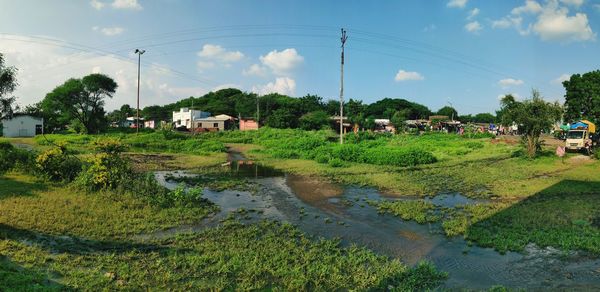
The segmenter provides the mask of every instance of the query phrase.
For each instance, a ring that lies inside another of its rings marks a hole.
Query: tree
[[[493,115],[489,113],[481,113],[477,114],[473,117],[473,121],[477,123],[492,123],[496,122],[496,117]]]
[[[294,128],[296,125],[295,121],[297,120],[292,112],[287,108],[282,108],[274,111],[270,114],[266,120],[266,125],[270,127],[277,128]]]
[[[447,106],[445,106],[438,110],[436,114],[446,116],[452,119],[454,119],[458,117],[458,113],[453,107]]]
[[[558,102],[551,103],[544,101],[538,90],[532,90],[532,98],[521,102],[516,100],[512,95],[506,95],[501,101],[502,123],[508,125],[516,123],[524,133],[524,138],[527,154],[530,158],[535,157],[537,152],[541,147],[539,139],[542,131],[550,129],[555,122],[561,119],[562,108]]]
[[[582,75],[578,74],[572,75],[569,80],[563,82],[563,85],[566,91],[565,98],[565,119],[572,122],[582,119],[586,119],[596,123],[600,123],[600,70],[596,70]]]
[[[4,58],[2,54],[0,54],[0,120],[7,117],[11,117],[15,109],[14,104],[17,97],[9,96],[16,88],[18,85],[16,78],[17,69],[14,67],[10,67],[6,66],[4,62]]]
[[[112,98],[116,90],[117,86],[116,82],[108,76],[101,74],[91,74],[80,79],[69,79],[63,84],[55,88],[52,92],[48,93],[42,102],[42,108],[44,112],[52,113],[58,117],[58,121],[64,126],[68,123],[74,123],[82,126],[82,130],[87,133],[96,133],[103,129],[106,123],[105,119],[104,102],[105,98]]]
[[[323,127],[328,125],[330,121],[329,116],[325,111],[316,111],[305,114],[301,117],[299,121],[300,127],[305,130],[318,130],[323,128]]]
[[[395,128],[397,133],[401,132],[405,125],[405,122],[408,118],[410,110],[406,109],[398,111],[396,111],[393,115],[390,121]]]

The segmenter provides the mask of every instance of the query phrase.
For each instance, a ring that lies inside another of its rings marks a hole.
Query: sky
[[[398,0],[394,1],[320,0],[216,0],[212,1],[196,0],[0,0],[0,50],[9,65],[17,67],[19,86],[15,93],[21,106],[39,102],[47,93],[70,78],[79,78],[92,73],[103,73],[115,79],[119,86],[113,98],[106,101],[107,110],[112,110],[124,104],[135,106],[137,85],[137,48],[147,51],[141,56],[140,107],[157,104],[161,105],[223,88],[233,87],[262,94],[276,92],[293,96],[316,94],[326,99],[339,99],[340,79],[340,28],[346,28],[348,37],[345,48],[344,97],[371,103],[383,98],[403,98],[426,105],[434,111],[446,105],[453,105],[460,114],[491,112],[499,108],[499,97],[510,93],[521,99],[529,98],[532,89],[540,90],[545,99],[564,101],[564,90],[560,82],[572,74],[589,72],[600,68],[600,47],[597,33],[600,29],[600,0]]]

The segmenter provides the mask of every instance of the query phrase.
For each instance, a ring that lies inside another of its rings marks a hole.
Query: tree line
[[[514,113],[542,116],[546,113],[551,113],[544,118],[572,122],[582,119],[588,119],[596,123],[600,123],[600,70],[581,74],[573,74],[569,80],[563,82],[566,92],[564,105],[558,111],[555,103],[544,103],[539,93],[535,91],[530,100],[518,101],[511,96],[504,99],[501,103],[502,108],[494,114],[484,113],[473,115],[460,115],[453,107],[445,106],[434,113],[425,105],[398,98],[385,98],[367,105],[358,99],[351,99],[344,104],[345,114],[356,127],[372,129],[376,118],[390,119],[393,124],[399,124],[408,119],[426,119],[433,114],[454,117],[462,122],[491,123],[505,123],[514,122],[527,123],[531,121],[518,119]],[[97,133],[105,131],[111,122],[120,122],[129,116],[133,116],[135,111],[127,104],[107,114],[104,107],[106,99],[113,97],[119,87],[111,77],[101,74],[91,74],[81,78],[71,78],[47,94],[40,102],[19,109],[15,102],[16,98],[12,94],[18,85],[16,78],[17,68],[6,65],[2,54],[0,54],[0,118],[10,117],[15,112],[27,113],[44,118],[47,133],[69,128],[81,133]],[[183,107],[198,109],[216,114],[257,118],[257,102],[260,109],[259,119],[261,124],[275,128],[301,128],[309,130],[330,126],[331,118],[339,113],[339,100],[324,100],[321,96],[311,94],[297,98],[276,93],[259,96],[254,93],[244,92],[238,89],[229,88],[208,93],[199,97],[189,97],[170,104],[147,106],[141,110],[141,116],[147,119],[170,121],[173,112]],[[534,131],[541,127],[550,127],[547,122],[541,126],[537,125]]]

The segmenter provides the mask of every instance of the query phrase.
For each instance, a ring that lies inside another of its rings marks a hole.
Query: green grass
[[[421,200],[392,201],[391,201],[383,200],[385,201],[373,202],[368,203],[376,206],[379,212],[384,213],[389,213],[403,219],[404,220],[415,221],[421,224],[429,222],[435,222],[439,220],[439,217],[434,214],[435,205],[429,202]]]
[[[244,226],[236,221],[227,221],[223,227],[205,229],[201,232],[160,238],[134,236],[197,222],[214,210],[204,205],[198,208],[161,208],[145,205],[131,196],[107,192],[87,194],[63,185],[41,182],[27,175],[11,173],[0,179],[0,186],[11,190],[0,198],[0,285],[16,290],[112,290],[116,289],[135,290],[238,290],[259,289],[310,290],[383,289],[391,286],[404,290],[417,290],[430,289],[439,285],[446,276],[426,263],[413,268],[407,268],[400,261],[377,255],[368,250],[354,246],[342,248],[337,241],[309,237],[292,226],[268,221]]]

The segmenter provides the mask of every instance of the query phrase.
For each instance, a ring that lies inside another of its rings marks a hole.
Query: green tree
[[[492,123],[496,122],[496,118],[493,114],[487,113],[478,113],[480,114],[476,114],[472,119],[474,122],[479,123]]]
[[[337,100],[329,100],[325,103],[324,108],[325,106],[325,110],[330,116],[334,116],[339,115],[340,106],[340,102]]]
[[[266,120],[266,125],[270,127],[277,128],[295,128],[297,119],[289,108],[281,108],[274,111],[270,114]]]
[[[15,109],[14,102],[15,104],[16,97],[10,96],[16,88],[18,84],[16,79],[17,69],[14,67],[6,66],[4,62],[4,58],[2,54],[0,54],[0,119],[11,117]]]
[[[376,126],[375,119],[372,115],[365,120],[364,126],[367,130],[371,130],[369,131],[375,130]]]
[[[600,70],[596,70],[582,75],[578,74],[572,75],[569,80],[563,82],[563,85],[566,91],[565,98],[565,119],[568,121],[576,121],[582,119],[586,119],[596,123],[600,123]]]
[[[55,88],[52,92],[48,93],[42,102],[42,110],[57,116],[58,123],[64,125],[69,124],[74,122],[81,125],[86,133],[96,133],[103,129],[106,124],[104,106],[104,100],[113,96],[116,90],[117,86],[116,82],[108,76],[101,74],[91,74],[80,79],[69,79],[63,84]]]
[[[452,119],[456,119],[458,117],[458,113],[453,107],[447,106],[445,106],[438,110],[436,114],[446,116]]]
[[[538,90],[532,90],[532,98],[521,102],[516,100],[512,95],[506,95],[501,101],[502,123],[508,125],[515,123],[520,127],[524,134],[524,141],[527,153],[530,158],[533,158],[541,147],[539,139],[542,131],[550,129],[555,122],[560,120],[562,113],[562,108],[558,102],[551,103],[544,101]]]
[[[330,123],[329,115],[324,111],[316,111],[308,113],[302,116],[299,121],[300,128],[307,130],[317,130],[321,129],[326,126]]]
[[[390,121],[395,128],[396,128],[396,132],[399,133],[403,130],[405,125],[405,121],[408,119],[410,110],[406,109],[398,111],[396,111],[393,115]]]

